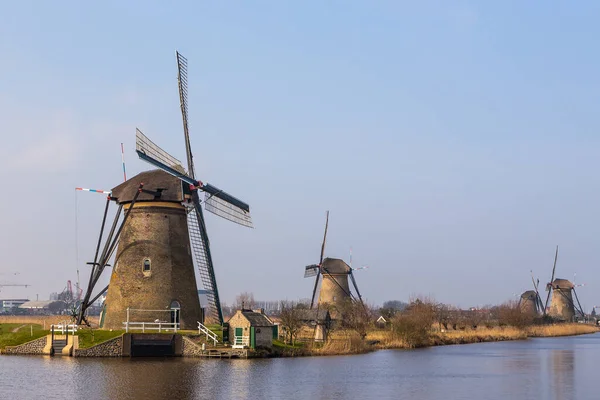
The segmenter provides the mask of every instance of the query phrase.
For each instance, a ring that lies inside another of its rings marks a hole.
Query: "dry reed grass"
[[[42,315],[38,316],[32,315],[4,315],[0,317],[0,323],[7,323],[30,324],[38,324],[48,329],[51,324],[57,324],[66,320],[70,321],[71,320],[70,316],[58,315]],[[98,317],[87,317],[91,324],[97,325],[98,321]]]
[[[428,342],[425,346],[461,344],[515,340],[523,340],[529,337],[544,337],[569,336],[593,333],[600,331],[598,327],[590,325],[573,323],[571,324],[562,324],[531,326],[524,329],[509,326],[488,328],[484,327],[479,327],[476,329],[472,329],[441,331],[437,330],[431,333]],[[368,333],[366,340],[375,342],[375,347],[381,349],[407,349],[412,347],[388,330],[375,330]]]
[[[372,350],[373,348],[367,344],[364,340],[362,340],[358,334],[353,334],[344,338],[330,339],[321,347],[312,347],[310,350],[310,355],[332,355],[355,354],[365,353]]]
[[[529,327],[526,329],[528,337],[549,337],[568,336],[586,334],[599,332],[600,330],[597,326],[575,323],[565,323],[561,324],[543,325]]]

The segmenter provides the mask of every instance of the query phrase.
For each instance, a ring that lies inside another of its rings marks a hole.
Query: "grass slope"
[[[0,325],[0,350],[8,346],[13,346],[22,344],[39,338],[48,334],[48,330],[43,330],[41,325],[35,324],[30,324],[26,325],[19,323],[5,323]],[[15,332],[12,330],[18,330]]]

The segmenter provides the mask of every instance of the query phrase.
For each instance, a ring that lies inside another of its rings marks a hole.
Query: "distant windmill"
[[[548,315],[559,320],[570,321],[576,316],[576,313],[583,316],[584,314],[575,289],[576,286],[568,280],[564,279],[555,279],[555,275],[558,253],[558,245],[556,249],[553,269],[550,282],[546,283],[546,289],[548,293],[544,309],[545,314],[551,296],[552,298],[550,306],[547,312]],[[577,302],[577,307],[574,302],[573,296]]]
[[[519,304],[519,308],[523,313],[536,317],[540,311],[541,312],[544,306],[540,297],[538,289],[539,285],[539,279],[536,280],[533,275],[533,273],[531,270],[531,275],[533,286],[533,290],[526,291],[520,295]]]
[[[215,322],[223,324],[223,317],[210,248],[199,192],[205,192],[204,206],[207,211],[244,226],[253,227],[247,204],[212,185],[196,180],[188,128],[187,85],[187,60],[177,52],[179,94],[188,170],[182,168],[182,163],[152,142],[140,130],[136,130],[136,152],[140,158],[160,169],[143,172],[112,189],[108,198],[87,291],[82,302],[78,322],[84,320],[85,310],[106,292],[104,328],[121,327],[126,317],[125,312],[128,307],[157,311],[155,315],[147,314],[147,320],[164,319],[164,314],[158,314],[160,310],[172,310],[171,323],[181,321],[181,329],[193,329],[201,318],[194,268],[194,262],[198,269],[208,300],[208,317]],[[91,293],[116,249],[116,256],[109,286],[101,289],[94,297]],[[117,202],[119,209],[103,248],[100,252],[108,206],[111,200]],[[119,226],[118,219],[122,211],[123,219]]]
[[[336,306],[341,306],[345,301],[349,300],[358,301],[362,304],[363,302],[354,277],[352,268],[341,259],[329,258],[324,258],[329,212],[327,211],[324,237],[321,249],[321,254],[319,263],[310,265],[305,267],[305,278],[316,276],[315,283],[311,300],[311,310],[315,305],[316,292],[320,282],[321,285],[319,293],[318,304],[328,304]],[[350,289],[348,280],[349,276],[353,284],[358,300]]]

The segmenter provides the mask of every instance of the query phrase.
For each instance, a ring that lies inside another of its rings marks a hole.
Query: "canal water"
[[[0,399],[262,399],[379,399],[444,400],[475,399],[479,400],[536,399],[550,400],[575,399],[600,399],[600,334],[573,337],[534,339],[525,341],[488,343],[439,347],[415,350],[386,350],[363,355],[255,360],[153,359],[85,359],[38,357],[0,356]]]

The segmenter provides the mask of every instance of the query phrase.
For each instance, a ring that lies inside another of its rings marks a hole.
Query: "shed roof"
[[[160,199],[156,199],[153,194],[141,192],[136,201],[151,201],[156,200],[174,202],[180,202],[184,201],[184,194],[189,194],[189,189],[187,185],[183,185],[181,180],[159,169],[149,170],[138,174],[112,189],[112,196],[116,198],[119,203],[128,203],[132,201],[139,187],[140,183],[144,183],[143,189],[151,191],[157,191],[162,188]]]
[[[328,258],[323,259],[322,267],[327,273],[332,274],[347,274],[351,272],[351,268],[343,260],[335,258]]]
[[[264,327],[269,327],[274,326],[272,322],[265,314],[248,310],[238,310],[250,323],[251,326]]]

